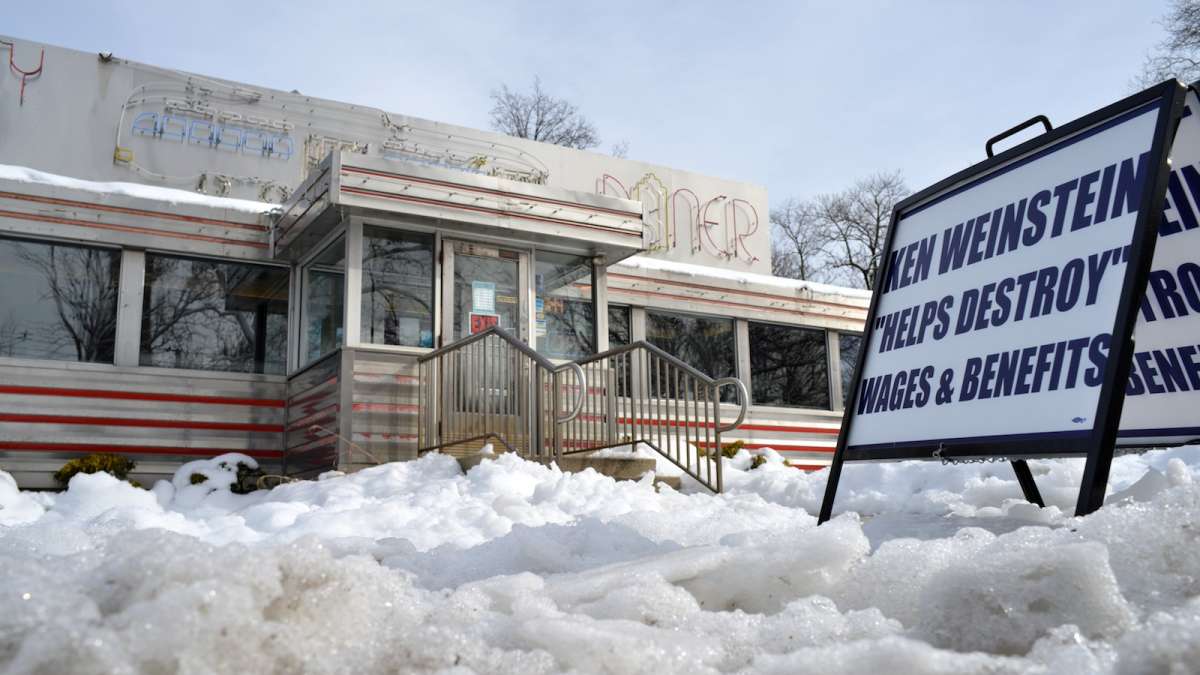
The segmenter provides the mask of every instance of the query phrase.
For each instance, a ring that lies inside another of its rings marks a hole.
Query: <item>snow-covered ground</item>
[[[847,466],[835,520],[817,529],[814,516],[825,484],[825,472],[806,474],[773,461],[753,471],[744,452],[729,463],[726,495],[656,490],[649,481],[619,483],[590,472],[569,474],[503,455],[462,475],[453,459],[437,456],[247,495],[232,495],[212,464],[196,465],[147,492],[104,475],[76,476],[64,494],[21,493],[0,473],[0,672],[191,673],[228,672],[683,673],[1159,673],[1200,671],[1200,448],[1119,458],[1114,465],[1108,506],[1084,519],[1069,516],[1083,467],[1069,460],[1031,463],[1050,508],[1026,505],[1007,464],[946,466],[924,463]],[[192,486],[189,473],[200,471],[210,479]]]

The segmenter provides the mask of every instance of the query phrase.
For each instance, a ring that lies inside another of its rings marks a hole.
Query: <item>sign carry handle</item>
[[[1019,124],[992,137],[986,141],[985,149],[987,157],[990,158],[994,157],[993,148],[994,144],[1036,124],[1041,123],[1044,127],[1044,131],[1048,132],[1053,129],[1050,121],[1045,115],[1039,114]]]

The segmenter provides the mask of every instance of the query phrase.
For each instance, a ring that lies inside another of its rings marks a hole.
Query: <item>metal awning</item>
[[[481,236],[498,237],[516,244],[552,246],[603,257],[609,264],[644,251],[649,243],[642,202],[539,185],[485,175],[427,166],[410,162],[369,157],[356,153],[334,152],[318,165],[288,200],[271,228],[271,254],[275,259],[297,261],[348,216],[406,216],[461,237]]]

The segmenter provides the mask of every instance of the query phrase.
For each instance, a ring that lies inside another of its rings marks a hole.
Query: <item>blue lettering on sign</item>
[[[295,152],[294,140],[288,135],[224,124],[218,124],[208,120],[191,119],[166,113],[144,112],[136,116],[131,125],[131,134],[196,145],[205,145],[212,148],[248,155],[254,155],[288,161]]]

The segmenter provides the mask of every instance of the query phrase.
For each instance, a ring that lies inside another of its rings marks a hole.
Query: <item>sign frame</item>
[[[1148,176],[1141,196],[1111,334],[1112,338],[1091,430],[1053,438],[1052,433],[937,439],[874,446],[870,451],[846,447],[855,420],[863,370],[869,356],[881,294],[873,293],[845,412],[817,523],[830,519],[843,464],[848,461],[948,460],[974,458],[1011,459],[1026,497],[1036,503],[1041,501],[1024,459],[1085,456],[1087,460],[1077,507],[1077,515],[1089,513],[1102,505],[1120,420],[1133,352],[1132,336],[1138,309],[1150,272],[1169,171],[1170,148],[1188,90],[1176,80],[1169,80],[1117,101],[956,173],[901,201],[893,210],[874,285],[876,289],[882,288],[889,272],[898,222],[916,208],[978,185],[1004,172],[1055,152],[1067,141],[1080,140],[1157,106],[1158,110],[1147,163]]]
[[[1200,444],[1200,421],[1195,421],[1189,426],[1152,427],[1119,429],[1116,443],[1119,448],[1177,447]],[[1188,95],[1196,96],[1200,101],[1200,80],[1187,85],[1185,95],[1185,109],[1180,120],[1181,127],[1185,118],[1191,117],[1200,118],[1200,107],[1188,112]],[[1173,164],[1170,168],[1171,173],[1181,170],[1182,166],[1173,165],[1177,158],[1175,145],[1180,141],[1178,131],[1174,137],[1170,153]],[[1126,442],[1121,439],[1137,439],[1138,442]],[[1194,231],[1192,237],[1200,236],[1200,231]],[[1200,155],[1200,143],[1195,150]],[[1199,120],[1193,120],[1193,124],[1200,124]],[[1200,199],[1200,195],[1194,195],[1193,199]],[[1150,275],[1153,275],[1153,261]],[[1151,291],[1147,287],[1146,294]],[[1123,417],[1127,409],[1123,409]],[[1187,440],[1177,440],[1183,437]],[[1168,194],[1172,193],[1168,187]]]

